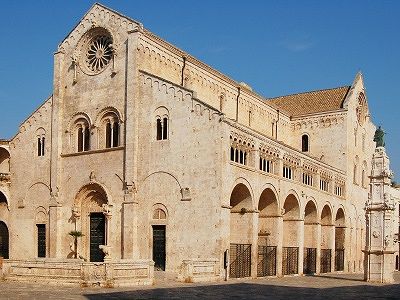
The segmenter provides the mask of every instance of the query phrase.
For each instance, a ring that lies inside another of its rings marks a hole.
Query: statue
[[[373,141],[376,142],[376,147],[383,147],[385,146],[384,137],[385,133],[381,127],[382,126],[379,126],[375,133]]]

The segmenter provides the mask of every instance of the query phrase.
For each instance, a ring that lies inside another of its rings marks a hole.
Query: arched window
[[[168,139],[169,131],[169,113],[166,107],[160,107],[156,109],[156,140],[166,140]]]
[[[153,219],[158,220],[164,220],[166,219],[166,215],[165,211],[159,208],[158,208],[154,210],[153,215]]]
[[[162,119],[159,117],[157,117],[157,140],[167,140],[168,138],[168,119],[165,115]]]
[[[308,152],[309,150],[309,136],[305,134],[303,135],[302,136],[302,152]]]
[[[37,156],[44,156],[45,154],[45,131],[43,128],[39,128],[36,132],[37,140]]]
[[[77,150],[78,152],[89,151],[90,149],[90,130],[88,124],[84,122],[77,124]]]
[[[45,137],[38,137],[37,142],[37,146],[38,156],[44,156],[45,152]]]
[[[106,128],[105,132],[106,136],[105,141],[106,139],[106,148],[118,147],[119,145],[119,128],[120,128],[118,120],[113,120],[115,121],[108,121],[106,124]]]

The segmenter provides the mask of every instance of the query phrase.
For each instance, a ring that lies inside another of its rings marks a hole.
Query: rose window
[[[112,41],[111,36],[101,35],[92,39],[88,46],[86,56],[86,64],[89,70],[95,73],[102,71],[109,63],[112,58],[113,53],[112,46]]]

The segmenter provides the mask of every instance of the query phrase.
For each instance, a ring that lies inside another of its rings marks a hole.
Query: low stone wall
[[[215,259],[206,260],[198,259],[193,259],[191,260],[184,260],[182,264],[181,269],[178,276],[178,281],[189,282],[197,282],[216,281],[221,279],[220,267],[219,260]]]
[[[3,260],[2,277],[6,280],[27,281],[34,282],[64,284],[78,284],[82,286],[90,286],[94,285],[107,287],[122,286],[147,285],[153,284],[154,278],[154,262],[150,260],[122,260],[98,263],[86,262],[82,260],[76,259],[59,260],[53,259],[38,259],[34,260]]]

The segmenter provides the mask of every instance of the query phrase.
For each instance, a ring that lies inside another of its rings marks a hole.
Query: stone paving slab
[[[192,300],[201,299],[325,299],[400,299],[400,274],[396,272],[394,284],[372,284],[364,282],[362,274],[334,274],[315,276],[298,276],[279,278],[268,278],[249,280],[231,280],[227,282],[188,284],[169,281],[162,281],[153,286],[144,286],[125,288],[84,288],[68,286],[47,285],[39,284],[4,281],[0,281],[0,299],[87,299],[91,300],[106,299],[188,299]]]

